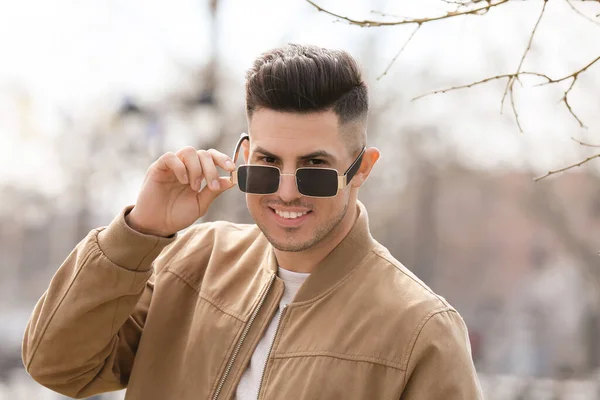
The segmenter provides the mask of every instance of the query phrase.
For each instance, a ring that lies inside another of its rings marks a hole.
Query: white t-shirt
[[[310,274],[308,273],[300,273],[289,271],[279,267],[278,272],[278,277],[284,281],[284,292],[280,302],[278,311],[275,314],[263,336],[260,340],[251,358],[249,365],[242,376],[236,391],[236,400],[253,400],[257,399],[263,372],[265,366],[272,342],[275,336],[280,316],[284,307],[293,301],[293,299],[301,286]]]

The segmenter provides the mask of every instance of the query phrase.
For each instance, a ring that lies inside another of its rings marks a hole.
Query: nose
[[[297,199],[302,196],[298,191],[296,183],[296,179],[295,175],[291,174],[281,174],[280,178],[280,182],[277,194],[283,202],[287,203]]]

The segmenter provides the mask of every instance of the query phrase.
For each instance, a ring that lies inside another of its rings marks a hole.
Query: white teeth
[[[306,212],[302,213],[294,212],[283,211],[275,210],[276,214],[280,216],[281,217],[288,219],[294,219],[302,216],[308,213]]]

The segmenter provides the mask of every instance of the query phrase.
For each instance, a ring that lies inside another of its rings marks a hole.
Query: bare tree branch
[[[404,50],[408,44],[413,38],[417,31],[421,28],[422,24],[418,24],[409,37],[398,52],[394,57],[385,70],[377,79],[379,81],[383,76],[387,75],[387,74],[389,70],[395,62],[396,60]]]
[[[546,5],[548,5],[548,0],[544,0],[544,3],[542,7],[542,12],[541,10],[540,15],[534,25],[529,38],[529,42],[527,42],[527,46],[521,57],[521,61],[519,61],[519,65],[515,74],[515,78],[513,78],[513,83],[515,79],[519,79],[519,72],[520,72],[524,62],[527,55],[531,49],[531,45],[533,42],[533,38],[542,19],[546,10]],[[506,98],[506,91],[504,95]],[[508,89],[508,84],[507,87]]]
[[[589,157],[579,162],[556,170],[549,171],[545,174],[541,176],[534,178],[534,181],[539,181],[551,175],[566,171],[573,168],[579,167],[584,164],[596,158],[600,157],[600,153]]]
[[[364,27],[375,27],[392,26],[412,24],[420,24],[456,17],[467,15],[479,15],[488,11],[494,7],[507,3],[512,0],[491,0],[481,1],[484,5],[478,5],[479,2],[469,2],[474,5],[477,4],[476,6],[470,9],[459,11],[451,11],[439,16],[419,18],[403,18],[395,21],[359,20],[353,19],[324,9],[311,0],[305,0],[320,12],[323,12],[340,20],[348,22],[349,24]]]
[[[573,137],[571,137],[572,140],[583,146],[595,148],[600,148],[600,145],[588,144],[590,143],[583,142]]]
[[[565,0],[571,9],[580,16],[585,19],[598,26],[600,26],[600,21],[593,20],[593,19],[588,16],[584,14],[578,9],[574,6],[571,0]]]
[[[565,91],[561,101],[564,102],[569,112],[577,121],[582,128],[587,128],[582,121],[574,112],[569,102],[568,101],[568,95],[572,89],[576,81],[576,78],[574,78],[571,83],[568,89]]]
[[[515,104],[514,93],[512,86],[511,85],[510,94],[511,108],[512,108],[516,123],[519,130],[522,134],[524,132],[521,125],[518,112]]]
[[[442,89],[437,90],[414,97],[412,100],[417,100],[431,95],[447,93],[447,92],[461,89],[465,89],[469,88],[492,81],[497,80],[506,79],[504,78],[514,79],[515,75],[514,72],[510,74],[505,74],[489,77],[478,81],[463,85]],[[553,80],[545,74],[541,73],[531,72],[525,71],[521,71],[518,75],[527,75],[540,77],[545,79],[548,81]]]
[[[543,85],[547,84],[556,83],[572,78],[577,79],[579,75],[588,69],[597,62],[600,61],[600,56],[599,56],[593,60],[586,65],[582,68],[576,71],[561,78],[557,79],[551,79],[547,82],[542,84]]]
[[[543,3],[542,9],[536,22],[533,28],[526,48],[520,60],[519,64],[515,73],[508,79],[503,96],[501,102],[501,112],[502,114],[505,99],[509,91],[510,95],[511,104],[515,118],[517,126],[520,132],[523,133],[523,130],[520,122],[518,113],[515,106],[514,97],[514,82],[519,79],[519,75],[522,67],[527,55],[531,48],[533,40],[545,11],[548,1],[544,0]]]
[[[560,82],[569,79],[573,79],[568,89],[564,93],[564,95],[561,100],[564,102],[568,110],[573,116],[577,121],[582,128],[586,128],[586,127],[580,118],[573,111],[571,106],[568,101],[568,94],[570,93],[574,86],[581,73],[585,71],[597,62],[600,61],[600,55],[586,65],[582,68],[570,74],[558,79],[554,80],[550,80],[540,85],[552,84]]]
[[[413,101],[430,95],[446,93],[450,91],[469,88],[495,80],[506,79],[510,82],[514,82],[518,76],[528,75],[542,78],[546,81],[541,83],[537,86],[559,83],[569,79],[573,79],[569,87],[565,92],[561,100],[565,105],[570,114],[574,117],[582,128],[587,128],[583,122],[574,112],[569,102],[568,97],[576,82],[580,75],[587,70],[593,65],[600,61],[600,55],[593,60],[578,70],[572,73],[557,79],[554,79],[543,73],[524,71],[522,71],[510,74],[503,74],[487,78],[471,83],[438,90],[423,94],[412,99]],[[511,91],[510,86],[508,91]]]

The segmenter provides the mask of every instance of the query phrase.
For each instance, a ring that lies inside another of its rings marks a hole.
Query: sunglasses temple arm
[[[348,169],[344,174],[345,175],[338,176],[338,189],[341,190],[345,188],[352,179],[360,167],[362,163],[362,159],[364,154],[366,150],[366,147],[363,147],[359,155]]]
[[[237,160],[241,146],[242,142],[246,139],[249,138],[243,134],[238,141],[235,147],[234,151],[232,155],[232,160],[234,164],[238,161]]]
[[[235,166],[235,164],[236,164],[240,149],[242,144],[244,140],[249,140],[249,135],[246,133],[242,133],[235,147],[234,151],[232,155],[232,160]],[[237,176],[237,169],[236,169],[230,173],[230,180],[233,185],[236,185],[238,181]]]

